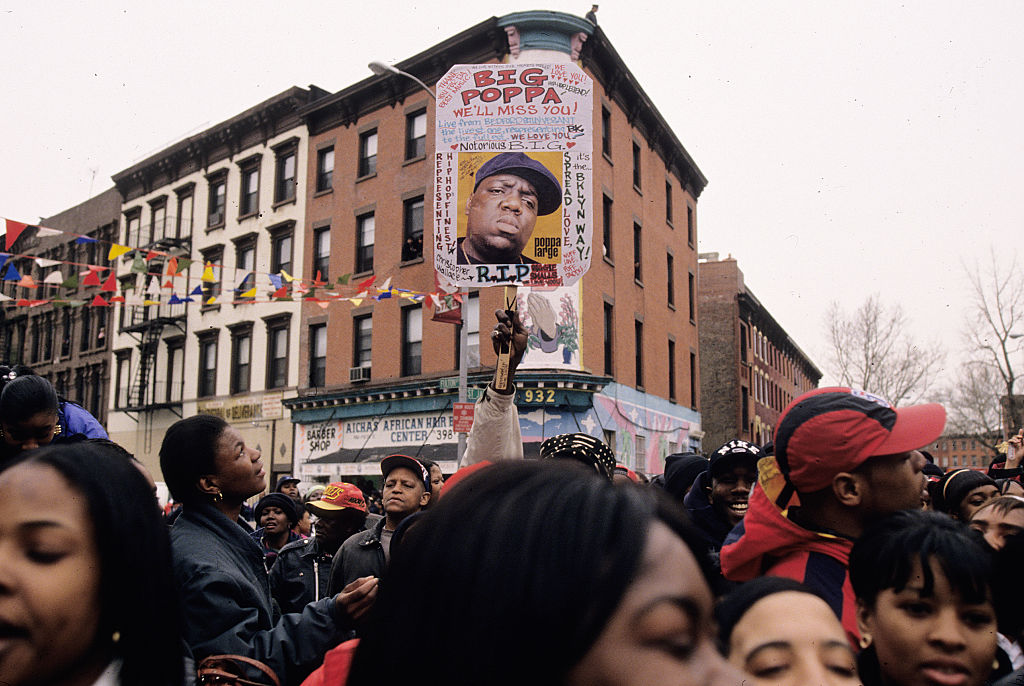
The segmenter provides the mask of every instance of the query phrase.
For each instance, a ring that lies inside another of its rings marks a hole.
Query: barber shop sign
[[[455,65],[437,84],[435,180],[433,203],[435,269],[460,287],[501,285],[547,287],[570,285],[579,280],[591,264],[592,202],[593,81],[574,63],[553,64],[513,64]]]

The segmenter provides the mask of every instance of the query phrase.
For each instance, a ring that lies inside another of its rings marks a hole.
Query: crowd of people
[[[519,684],[635,686],[661,684],[788,686],[980,686],[1024,683],[1024,596],[1016,588],[1024,557],[1024,490],[1021,485],[1022,431],[989,474],[964,468],[943,473],[922,449],[943,433],[946,411],[935,403],[899,409],[868,393],[834,386],[805,393],[785,408],[769,445],[732,440],[708,453],[669,454],[663,474],[648,477],[617,463],[612,448],[586,433],[554,436],[540,444],[540,460],[524,460],[513,382],[527,336],[515,313],[498,312],[491,342],[512,351],[507,383],[491,382],[480,399],[461,469],[446,479],[436,463],[405,454],[382,460],[380,498],[348,482],[306,485],[289,475],[270,485],[262,457],[231,424],[209,414],[184,418],[168,428],[160,448],[160,472],[178,508],[167,514],[157,504],[153,477],[81,408],[60,398],[47,381],[25,368],[0,369],[0,683],[11,685],[91,686],[215,683],[279,683],[285,686]]]

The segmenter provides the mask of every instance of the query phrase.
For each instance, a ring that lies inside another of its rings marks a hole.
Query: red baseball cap
[[[798,492],[810,493],[825,488],[837,473],[855,469],[871,457],[901,453],[921,448],[939,438],[945,426],[946,412],[942,405],[932,403],[896,409],[879,396],[846,387],[827,387],[813,390],[798,397],[785,408],[776,428],[774,439],[775,457],[781,471]]]
[[[363,493],[357,486],[346,482],[332,482],[324,490],[320,500],[312,501],[306,504],[306,508],[313,514],[322,515],[326,513],[333,513],[345,509],[351,509],[366,513],[367,507]]]

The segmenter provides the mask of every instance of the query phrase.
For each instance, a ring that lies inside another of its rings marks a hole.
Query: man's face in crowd
[[[465,241],[463,247],[469,257],[480,262],[501,264],[517,262],[535,227],[539,201],[535,187],[525,179],[512,174],[496,174],[484,179],[467,201],[466,213],[468,217]]]
[[[282,484],[279,490],[282,493],[293,499],[298,499],[300,496],[297,482],[287,482]]]
[[[318,518],[315,527],[315,535],[327,552],[334,553],[347,538],[361,529],[366,519],[366,514],[354,509],[346,508],[341,510],[321,513]]]
[[[279,507],[273,506],[267,506],[262,511],[260,517],[260,524],[268,534],[278,534],[289,528],[289,521],[287,516],[283,510]]]
[[[712,478],[711,489],[709,495],[709,499],[716,513],[725,521],[734,526],[742,520],[747,511],[749,494],[757,478],[757,469],[748,464],[738,464]]]
[[[444,481],[443,474],[441,468],[435,464],[430,468],[431,490],[431,497],[435,498],[439,496],[443,487]]]
[[[429,500],[430,494],[426,492],[422,479],[410,469],[403,467],[396,467],[389,472],[384,481],[382,492],[383,505],[385,513],[400,516],[411,514],[421,509]]]
[[[855,471],[863,477],[862,484],[865,490],[862,499],[862,507],[870,520],[904,509],[919,509],[921,505],[921,493],[925,477],[922,471],[926,461],[923,455],[916,450],[903,453],[871,457]]]

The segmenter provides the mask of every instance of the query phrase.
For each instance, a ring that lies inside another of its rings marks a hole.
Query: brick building
[[[822,374],[745,284],[743,274],[734,258],[719,260],[717,252],[700,255],[698,288],[700,327],[702,417],[706,435],[705,444],[710,451],[729,440],[739,438],[759,445],[769,441],[780,413],[793,398],[817,386]]]
[[[968,467],[977,470],[986,471],[991,463],[997,459],[996,453],[989,447],[988,443],[997,443],[1002,440],[998,437],[994,437],[989,441],[981,441],[977,435],[961,434],[944,434],[932,444],[923,448],[931,454],[936,465],[946,470]],[[1000,455],[998,459],[1004,460],[1006,455]]]
[[[40,226],[65,232],[44,236],[35,228],[27,228],[10,248],[12,253],[36,257],[13,257],[11,261],[22,276],[29,276],[36,285],[22,288],[16,281],[3,281],[0,290],[7,296],[32,300],[58,297],[67,301],[60,306],[49,304],[32,307],[6,308],[3,312],[2,336],[5,364],[24,364],[50,380],[60,395],[85,407],[102,423],[106,425],[110,371],[111,313],[109,308],[89,306],[90,301],[100,292],[100,285],[87,286],[81,283],[73,288],[59,287],[64,279],[85,273],[85,265],[107,266],[109,243],[117,236],[120,225],[120,196],[114,187],[76,206],[40,221]],[[79,243],[73,234],[84,236],[97,242]],[[60,280],[53,284],[54,273]],[[50,276],[51,283],[43,283]]]
[[[613,444],[620,461],[648,472],[660,472],[665,454],[700,446],[696,287],[696,201],[707,181],[602,32],[584,19],[556,12],[525,12],[487,20],[396,65],[432,85],[454,64],[569,61],[572,48],[585,38],[578,62],[594,79],[594,150],[593,203],[595,260],[578,285],[547,294],[520,288],[521,307],[530,298],[545,298],[578,335],[546,358],[530,351],[516,380],[526,454],[535,454],[542,438],[567,431],[585,431]],[[286,401],[296,425],[295,466],[307,478],[320,480],[378,472],[377,460],[391,451],[430,456],[454,468],[456,440],[451,428],[452,381],[458,370],[457,326],[431,321],[432,312],[421,304],[398,298],[366,300],[358,305],[303,306],[299,397]],[[431,97],[406,77],[373,76],[312,104],[302,112],[309,128],[305,274],[320,272],[329,281],[348,274],[352,283],[370,278],[420,292],[434,290],[432,246],[421,237],[432,232],[431,185],[434,143],[434,105]],[[469,336],[470,385],[481,389],[489,380],[496,356],[484,343],[502,294],[500,287],[475,291],[464,305]],[[509,48],[509,33],[519,38],[515,51]]]

